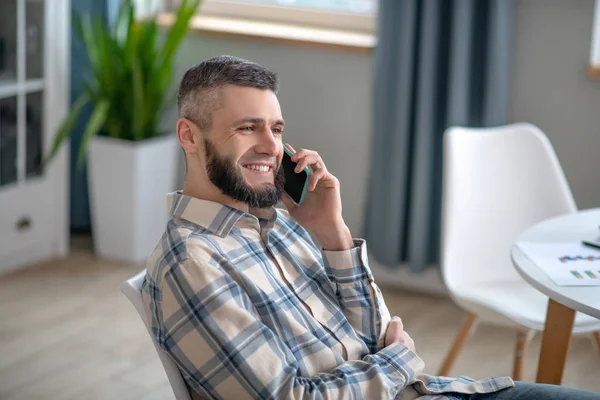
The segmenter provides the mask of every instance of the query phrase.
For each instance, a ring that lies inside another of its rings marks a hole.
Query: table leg
[[[551,299],[549,299],[545,326],[542,339],[542,345],[538,365],[538,370],[536,380],[537,383],[542,383],[560,385],[562,380],[567,355],[575,317],[575,311]]]

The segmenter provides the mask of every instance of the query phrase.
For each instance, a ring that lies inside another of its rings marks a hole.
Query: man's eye
[[[252,131],[254,129],[253,126],[243,126],[245,127],[240,127],[239,130],[248,131]]]
[[[284,129],[277,127],[272,129],[273,133],[280,134],[284,133],[283,132],[283,130]]]

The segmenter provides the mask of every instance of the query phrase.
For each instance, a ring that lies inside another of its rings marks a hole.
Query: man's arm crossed
[[[323,251],[326,272],[329,278],[337,286],[338,300],[347,318],[355,330],[367,345],[371,352],[375,352],[384,347],[384,338],[386,329],[390,321],[390,313],[368,265],[366,241],[357,238],[354,242],[355,246],[351,250],[337,251]]]
[[[160,317],[161,325],[159,342],[177,363],[191,387],[203,394],[215,398],[284,398],[345,399],[360,398],[394,398],[397,393],[412,381],[414,375],[422,371],[422,362],[415,354],[399,343],[394,343],[375,354],[366,355],[363,359],[345,362],[327,373],[321,373],[311,377],[300,377],[298,361],[286,345],[256,314],[246,293],[231,277],[217,266],[188,260],[172,267],[160,283],[161,298]]]

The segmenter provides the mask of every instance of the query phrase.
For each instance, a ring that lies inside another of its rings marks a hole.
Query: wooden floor
[[[66,259],[47,263],[0,277],[0,400],[77,399],[142,399],[146,400],[173,399],[168,382],[146,332],[133,308],[119,291],[118,284],[143,268],[115,264],[96,259],[92,254],[85,239],[74,242],[73,253]],[[383,287],[384,295],[392,313],[403,318],[405,327],[414,339],[419,353],[426,363],[428,372],[435,372],[460,324],[462,313],[450,300],[409,293]],[[476,378],[510,374],[515,333],[511,330],[480,326],[456,363],[451,375],[466,375]],[[580,336],[573,339],[564,381],[566,385],[600,392],[600,356],[594,351],[590,337]],[[527,360],[525,380],[533,382],[540,345],[539,334],[532,343]]]

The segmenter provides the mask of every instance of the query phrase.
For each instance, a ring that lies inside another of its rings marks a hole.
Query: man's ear
[[[198,149],[198,142],[199,138],[197,134],[198,130],[197,126],[193,122],[188,119],[184,118],[180,118],[177,122],[176,129],[179,142],[183,150],[186,154],[190,154],[197,153]]]

